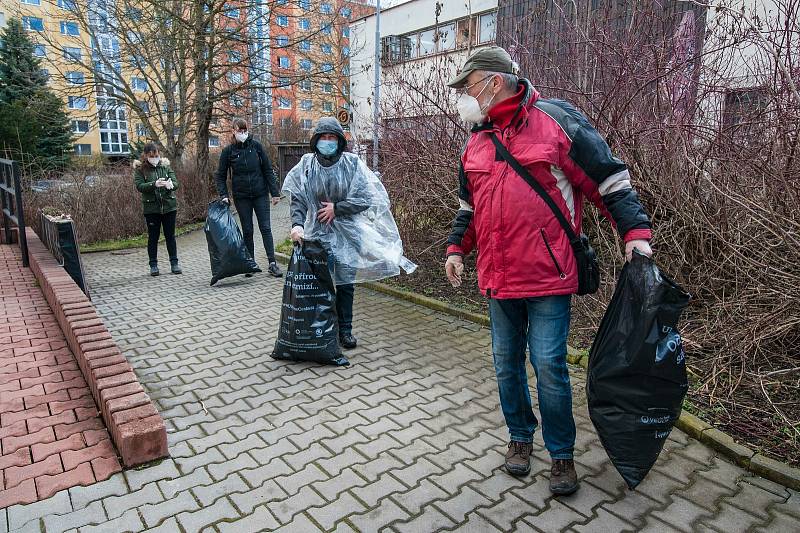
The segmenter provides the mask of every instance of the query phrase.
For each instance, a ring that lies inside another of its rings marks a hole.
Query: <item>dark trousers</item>
[[[336,308],[339,325],[339,335],[351,334],[352,330],[353,313],[354,291],[355,284],[336,285]]]
[[[147,246],[149,261],[151,265],[157,264],[157,257],[158,243],[162,228],[169,257],[171,262],[178,261],[175,235],[176,217],[177,211],[173,211],[165,214],[144,214],[148,231],[148,244]]]
[[[254,236],[253,211],[255,213],[269,263],[275,262],[275,256],[273,239],[271,231],[270,212],[268,197],[265,195],[256,197],[234,197],[234,202],[239,215],[242,227],[242,231],[245,244],[252,257],[254,257]]]

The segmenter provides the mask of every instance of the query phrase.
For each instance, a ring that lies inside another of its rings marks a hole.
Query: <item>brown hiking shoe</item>
[[[554,459],[551,466],[550,487],[550,491],[556,495],[568,495],[574,493],[579,487],[573,459]]]
[[[512,440],[508,446],[508,450],[505,456],[505,467],[508,472],[515,476],[522,476],[527,475],[530,471],[530,457],[532,450],[532,444]]]

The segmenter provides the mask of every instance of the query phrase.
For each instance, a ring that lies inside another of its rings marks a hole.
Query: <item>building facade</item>
[[[381,11],[380,64],[381,68],[379,104],[382,122],[403,119],[403,110],[412,107],[403,105],[404,98],[413,98],[402,91],[402,80],[411,77],[436,77],[431,90],[435,92],[446,91],[446,82],[459,68],[469,54],[477,48],[495,43],[497,7],[497,0],[479,0],[467,3],[457,2],[439,2],[435,0],[409,0]],[[371,141],[373,133],[373,108],[375,101],[375,42],[376,16],[371,14],[353,22],[351,29],[353,37],[353,52],[350,63],[351,79],[351,106],[354,138],[362,152]],[[442,111],[432,108],[427,113],[437,116]],[[420,113],[418,104],[414,113]]]

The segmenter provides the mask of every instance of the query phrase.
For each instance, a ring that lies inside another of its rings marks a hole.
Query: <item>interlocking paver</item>
[[[281,281],[264,276],[227,280],[208,288],[208,257],[201,231],[178,239],[184,276],[146,277],[146,251],[139,250],[127,255],[93,254],[85,257],[97,310],[167,422],[173,459],[96,484],[97,490],[70,489],[77,510],[103,501],[103,510],[121,514],[114,527],[129,519],[133,531],[147,527],[162,531],[192,530],[251,531],[254,523],[267,530],[314,532],[322,526],[336,531],[433,530],[439,524],[452,530],[489,532],[506,528],[522,531],[597,531],[625,527],[670,530],[697,516],[696,527],[719,516],[702,514],[725,508],[733,518],[741,511],[783,526],[795,511],[771,486],[745,483],[748,476],[678,430],[674,431],[656,468],[634,493],[625,489],[601,447],[586,413],[584,372],[572,373],[577,428],[576,459],[583,486],[572,498],[553,499],[546,488],[550,464],[537,432],[531,476],[520,479],[509,476],[500,467],[508,436],[499,408],[487,329],[359,287],[356,291],[356,331],[362,346],[349,354],[354,364],[346,369],[272,361],[270,357],[280,313]],[[77,422],[65,420],[54,426],[58,439],[102,428],[71,428]],[[275,235],[287,232],[284,204],[273,211]],[[170,317],[168,325],[152,313],[153,305]],[[256,261],[265,262],[263,250],[257,250]],[[139,506],[146,523],[132,512]],[[79,374],[62,376],[64,381],[75,380]],[[76,403],[63,412],[82,408]]]
[[[48,533],[61,533],[71,529],[77,528],[89,525],[100,525],[108,520],[101,501],[95,501],[84,508],[62,515],[49,515],[44,517],[44,522],[45,528]]]
[[[130,509],[125,512],[119,517],[96,526],[91,526],[81,527],[79,530],[80,533],[101,533],[124,532],[136,533],[144,530],[145,527],[136,509]]]

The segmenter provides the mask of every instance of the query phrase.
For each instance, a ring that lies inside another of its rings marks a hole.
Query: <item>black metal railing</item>
[[[0,206],[2,210],[3,226],[6,242],[11,242],[11,222],[17,227],[18,240],[22,254],[23,266],[29,267],[29,262],[22,194],[21,179],[19,166],[14,160],[0,159]]]

